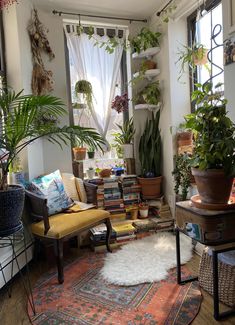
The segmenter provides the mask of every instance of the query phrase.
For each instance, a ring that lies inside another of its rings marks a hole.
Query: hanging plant
[[[76,82],[75,86],[75,90],[76,94],[83,94],[83,95],[85,99],[86,103],[88,106],[90,108],[92,104],[92,99],[93,93],[92,86],[90,82],[86,80],[80,80]]]
[[[53,86],[54,82],[52,76],[52,71],[45,69],[43,61],[41,55],[42,52],[45,52],[48,56],[51,61],[55,56],[51,48],[48,40],[45,34],[49,31],[45,27],[40,21],[38,17],[37,10],[33,9],[33,17],[28,27],[28,31],[30,39],[31,44],[32,58],[33,62],[32,83],[32,91],[34,95],[43,95],[53,90]]]

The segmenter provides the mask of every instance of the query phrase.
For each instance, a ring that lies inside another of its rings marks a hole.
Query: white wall
[[[31,81],[32,65],[30,43],[27,31],[27,26],[31,16],[31,11],[33,7],[30,0],[22,0],[19,4],[10,6],[8,10],[4,10],[4,26],[6,49],[7,79],[9,87],[12,87],[17,92],[23,89],[25,94],[31,93]],[[29,178],[34,177],[44,172],[42,147],[41,140],[39,140],[27,148],[19,155],[25,172],[28,173]]]

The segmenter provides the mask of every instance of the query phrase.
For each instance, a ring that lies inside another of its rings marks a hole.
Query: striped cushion
[[[75,177],[75,182],[77,190],[78,193],[80,197],[80,201],[86,203],[87,203],[87,197],[83,181],[82,179]]]

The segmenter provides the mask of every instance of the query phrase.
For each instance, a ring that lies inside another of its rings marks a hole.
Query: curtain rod
[[[168,2],[161,10],[156,13],[157,16],[160,16],[163,11],[174,1],[172,0],[168,1]]]
[[[147,19],[137,19],[127,18],[115,17],[111,17],[95,15],[82,14],[76,13],[65,12],[61,11],[54,10],[51,12],[55,15],[58,14],[59,16],[64,15],[71,15],[80,17],[84,17],[101,18],[107,19],[122,20],[129,21],[130,23],[135,22],[142,22],[147,23]]]

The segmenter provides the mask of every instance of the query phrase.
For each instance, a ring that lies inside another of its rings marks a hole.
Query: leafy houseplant
[[[180,72],[178,80],[179,80],[185,71],[188,66],[192,69],[193,73],[196,69],[197,65],[204,65],[207,69],[209,72],[209,68],[207,65],[208,59],[207,61],[207,56],[208,50],[203,44],[199,44],[195,43],[191,47],[183,45],[184,46],[180,49],[179,49],[177,62],[181,63],[180,64]]]
[[[135,132],[133,118],[130,118],[130,119],[124,122],[123,125],[116,124],[117,126],[120,130],[120,132],[113,133],[114,139],[114,140],[116,143],[116,147],[118,146],[120,151],[120,148],[124,155],[124,158],[133,158],[133,144],[132,144]]]
[[[172,173],[173,177],[174,177],[175,185],[174,190],[176,194],[180,196],[180,199],[184,201],[185,200],[187,199],[188,190],[190,186],[192,178],[191,171],[191,157],[188,153],[184,153],[179,155],[175,157],[175,167]]]
[[[151,112],[153,113],[151,119],[147,119],[144,131],[140,139],[139,146],[139,156],[141,167],[141,177],[138,178],[140,185],[141,183],[143,198],[148,199],[159,197],[161,194],[161,184],[162,178],[161,174],[162,154],[162,149],[161,136],[159,128],[160,110],[155,113]],[[149,185],[153,185],[153,187]]]
[[[137,103],[145,103],[149,105],[158,105],[160,102],[161,98],[161,94],[160,85],[159,81],[157,81],[149,84],[138,94],[137,95],[134,99],[134,102]]]
[[[119,95],[116,96],[112,102],[111,107],[111,108],[116,110],[119,113],[123,112],[128,110],[128,103],[129,101],[127,93],[123,93],[125,94],[119,96]]]
[[[185,116],[186,122],[186,127],[191,128],[194,134],[194,149],[192,159],[192,170],[198,189],[202,201],[206,203],[227,203],[228,201],[232,185],[233,176],[235,175],[235,155],[234,151],[235,145],[235,125],[227,115],[226,108],[227,100],[223,98],[220,89],[221,84],[216,85],[214,92],[212,83],[208,83],[204,85],[197,84],[198,89],[193,92],[192,96],[192,100],[196,102],[197,108],[195,112]],[[204,185],[209,187],[208,192]]]
[[[156,47],[160,45],[159,40],[161,36],[161,33],[157,32],[153,32],[148,29],[149,28],[143,27],[138,35],[134,37],[130,40],[130,45],[134,53],[135,52],[139,53],[142,51],[146,50],[147,48]]]
[[[40,96],[26,95],[22,95],[22,91],[18,93],[12,90],[6,89],[2,89],[0,96],[0,105],[1,131],[0,146],[1,150],[0,157],[0,165],[2,173],[0,179],[0,235],[9,235],[8,228],[14,229],[15,232],[21,226],[20,219],[24,202],[24,191],[22,187],[18,186],[8,186],[7,181],[7,176],[11,165],[17,155],[25,148],[34,141],[45,136],[52,142],[60,145],[64,143],[70,143],[71,136],[81,138],[85,141],[91,142],[100,147],[103,142],[102,137],[93,129],[85,128],[78,126],[69,127],[67,126],[59,127],[54,124],[44,124],[38,123],[38,119],[46,109],[49,114],[53,115],[57,118],[59,118],[67,113],[61,100],[55,97],[48,95]]]

